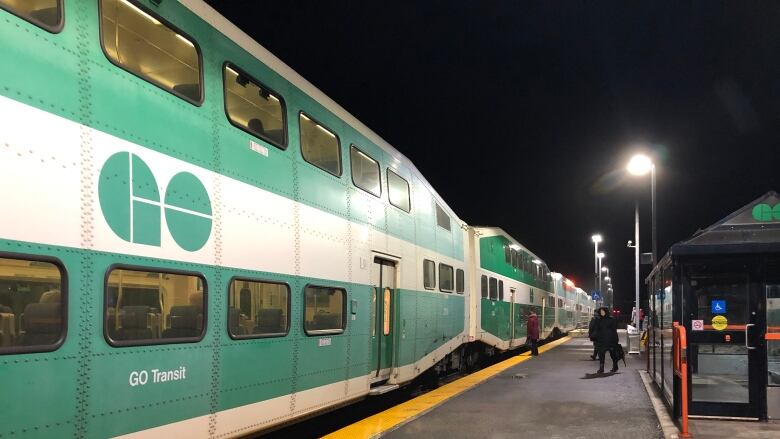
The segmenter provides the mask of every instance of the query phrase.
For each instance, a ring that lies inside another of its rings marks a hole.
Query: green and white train
[[[0,437],[238,437],[398,388],[423,375],[461,368],[483,355],[524,345],[526,316],[532,310],[541,316],[545,335],[569,330],[592,311],[594,304],[502,229],[464,225],[408,159],[203,2],[196,0],[0,0],[0,183],[3,208],[0,219]]]

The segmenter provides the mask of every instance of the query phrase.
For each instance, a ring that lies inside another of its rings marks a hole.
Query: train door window
[[[49,351],[56,349],[62,343],[66,328],[66,302],[63,290],[66,285],[62,269],[54,263],[36,260],[0,257],[0,354]]]
[[[339,139],[337,135],[327,128],[313,120],[304,113],[300,113],[299,117],[301,150],[304,160],[325,171],[335,176],[340,177],[342,173],[341,154]]]
[[[490,276],[489,281],[489,289],[490,299],[495,301],[498,297],[498,288],[497,279]]]
[[[464,270],[460,269],[456,269],[456,292],[459,294],[463,294],[465,290],[465,279]]]
[[[352,145],[350,150],[352,179],[355,186],[365,191],[378,197],[382,196],[381,195],[380,168],[378,162],[357,148],[356,146]]]
[[[383,335],[389,335],[391,326],[391,288],[385,288],[383,292]]]
[[[423,262],[424,286],[425,289],[434,289],[436,281],[435,280],[435,264],[433,261],[425,259]]]
[[[112,346],[122,346],[192,342],[201,340],[205,332],[206,322],[206,299],[205,282],[201,275],[129,268],[116,268],[109,271],[105,290],[104,311],[105,336]]]
[[[203,97],[200,51],[195,42],[151,12],[143,8],[134,0],[100,0],[102,47],[109,60],[118,66],[154,84],[195,105],[200,105]]]
[[[281,96],[260,83],[233,64],[225,63],[223,71],[225,110],[228,118],[233,125],[282,149],[286,149],[286,113],[285,104]]]
[[[563,308],[564,304],[563,306],[563,299],[559,298],[558,301],[558,308]]]
[[[507,264],[511,264],[511,248],[508,246],[510,245],[505,245],[504,248],[505,257],[505,261]]]
[[[339,288],[308,285],[304,291],[305,307],[304,328],[307,335],[340,333],[344,331],[345,325],[346,290]]]
[[[407,212],[411,211],[409,184],[405,179],[389,169],[387,169],[388,199],[391,204],[396,207]]]
[[[442,228],[449,231],[451,230],[451,223],[450,218],[444,210],[438,203],[434,203],[435,205],[436,213],[437,225]]]
[[[504,299],[504,284],[502,280],[499,280],[498,283],[498,299],[499,301],[503,301]]]
[[[483,298],[487,298],[489,297],[488,288],[488,281],[487,276],[483,275],[481,277],[481,297]]]
[[[440,291],[449,293],[453,292],[453,267],[448,265],[443,264],[439,263],[439,285]]]
[[[63,13],[62,0],[0,0],[0,7],[48,31],[55,33],[61,31],[63,20]]]
[[[518,264],[518,255],[516,250],[512,249],[511,250],[511,264],[513,268],[517,268]]]
[[[241,279],[233,279],[230,284],[229,291],[228,328],[230,336],[235,339],[250,338],[269,336],[285,336],[289,329],[290,289],[286,284],[272,282]]]

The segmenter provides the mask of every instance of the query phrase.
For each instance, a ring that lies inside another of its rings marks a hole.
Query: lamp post
[[[597,268],[596,274],[597,272],[598,286],[598,290],[601,291],[602,289],[602,285],[601,276],[600,274],[602,270],[602,261],[605,257],[606,256],[604,252],[599,252],[595,255],[598,263]]]
[[[652,264],[654,267],[657,262],[656,214],[656,183],[655,166],[651,159],[645,155],[641,154],[637,154],[631,158],[627,166],[627,170],[631,175],[640,176],[646,175],[649,171],[651,175],[651,216],[652,238]],[[635,241],[633,246],[635,249],[635,268],[636,272],[635,283],[635,300],[636,314],[634,324],[639,328],[639,312],[640,308],[639,293],[639,257],[640,253],[639,240],[639,222],[638,203],[635,203]],[[631,246],[629,241],[629,248]]]
[[[598,244],[603,240],[601,234],[594,234],[591,238],[594,245],[594,290],[599,291],[599,295],[601,292],[599,287],[599,283],[598,254]]]

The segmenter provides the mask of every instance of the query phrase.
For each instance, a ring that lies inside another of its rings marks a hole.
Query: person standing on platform
[[[527,324],[527,335],[528,341],[531,347],[531,356],[538,356],[539,325],[538,318],[537,314],[532,311],[528,319]]]
[[[643,322],[645,317],[645,313],[643,308],[640,308],[639,313],[639,329],[640,331],[643,330]]]
[[[595,324],[594,334],[596,346],[598,351],[599,366],[597,373],[603,373],[606,352],[609,351],[613,366],[610,372],[617,372],[618,368],[618,355],[616,351],[618,343],[617,324],[616,320],[610,316],[608,308],[603,307],[598,310],[599,316]]]
[[[631,321],[631,324],[635,323],[637,318],[637,309],[636,307],[632,307],[631,318],[630,323]]]
[[[593,311],[594,313],[590,320],[588,330],[588,334],[589,340],[593,342],[593,352],[591,356],[591,360],[596,360],[598,355],[598,351],[597,346],[595,342],[595,328],[596,322],[598,318],[598,309]]]

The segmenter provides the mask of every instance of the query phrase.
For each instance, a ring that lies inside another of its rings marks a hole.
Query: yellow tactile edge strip
[[[523,353],[466,376],[384,411],[364,419],[325,436],[326,439],[341,439],[374,438],[405,424],[427,412],[446,401],[472,388],[503,371],[531,358],[529,353]],[[572,338],[567,336],[539,347],[540,354],[568,341]]]

